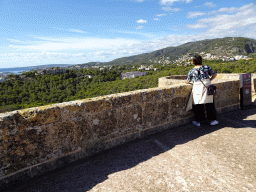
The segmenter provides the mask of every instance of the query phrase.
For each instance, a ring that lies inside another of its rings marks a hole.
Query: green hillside
[[[206,40],[199,41],[186,43],[182,45],[175,47],[169,47],[148,53],[141,54],[133,56],[116,59],[110,62],[104,63],[106,65],[118,65],[135,64],[143,62],[147,62],[151,60],[159,59],[161,57],[169,57],[169,61],[173,61],[180,56],[185,55],[189,53],[194,55],[194,54],[203,52],[208,53],[224,56],[241,55],[248,55],[256,53],[256,40],[248,38],[240,37],[225,37],[227,38],[222,38]]]

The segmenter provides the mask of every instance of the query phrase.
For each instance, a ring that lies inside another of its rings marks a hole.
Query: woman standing
[[[196,66],[188,72],[187,83],[192,83],[193,85],[192,93],[191,94],[187,108],[187,110],[191,109],[192,108],[194,112],[195,116],[195,121],[192,121],[193,124],[200,127],[200,123],[205,120],[205,111],[204,111],[206,108],[207,118],[209,120],[211,120],[210,125],[216,125],[219,123],[216,119],[216,112],[213,99],[213,95],[207,95],[207,90],[205,86],[209,86],[211,84],[211,80],[213,80],[217,75],[212,68],[206,65],[202,65],[202,57],[199,55],[195,55],[192,59],[192,63]]]

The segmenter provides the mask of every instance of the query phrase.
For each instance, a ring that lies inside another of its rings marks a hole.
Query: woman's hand
[[[211,81],[216,78],[217,74],[212,74],[214,75],[210,78],[210,82]]]

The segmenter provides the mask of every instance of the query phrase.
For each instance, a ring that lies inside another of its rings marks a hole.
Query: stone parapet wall
[[[163,77],[158,79],[158,87],[167,87],[171,85],[177,85],[175,84],[185,83],[187,78],[187,76],[183,75],[176,75],[174,76],[169,76]]]
[[[240,80],[240,75],[243,73],[231,73],[233,74],[227,73],[221,73],[217,75],[217,79],[225,79],[236,80]],[[256,79],[256,74],[252,73],[251,76],[252,89],[251,91],[255,93],[255,89],[256,85],[255,87]]]
[[[164,87],[172,85],[180,84],[181,83],[185,83],[186,81],[187,76],[185,75],[178,75],[174,76],[168,76],[160,78],[159,77],[158,83],[158,87]],[[214,83],[218,81],[225,80],[240,80],[240,75],[243,73],[218,73],[216,78],[212,81]],[[251,76],[251,80],[252,86],[251,90],[252,94],[252,102],[256,104],[256,74],[254,73],[252,73]],[[242,84],[240,84],[240,87],[242,87]]]
[[[256,87],[256,74],[254,73],[252,73],[251,76],[251,95],[252,103],[255,104],[256,104],[256,89],[255,91]],[[233,74],[226,73],[222,73],[217,75],[217,79],[229,79],[240,80],[240,75],[243,73],[231,73]],[[242,84],[240,84],[240,87],[242,87]]]
[[[95,98],[62,103],[4,113],[0,113],[0,188],[10,185],[13,182],[20,180],[25,180],[66,165],[77,160],[124,143],[138,138],[142,138],[148,135],[174,127],[188,123],[192,120],[193,116],[192,111],[185,112],[186,105],[192,89],[192,85],[186,84],[179,84],[166,87],[160,87],[104,96]],[[222,112],[237,109],[239,108],[239,80],[224,80],[216,83],[219,91],[215,97],[217,111]]]

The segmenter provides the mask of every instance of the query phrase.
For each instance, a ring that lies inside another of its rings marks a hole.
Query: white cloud
[[[199,12],[190,12],[187,14],[187,18],[193,18],[198,16],[202,16],[206,14],[207,13]]]
[[[164,5],[169,4],[167,5],[171,5],[175,2],[181,2],[179,1],[189,3],[193,1],[191,0],[161,0],[160,3],[160,4]]]
[[[11,42],[21,44],[26,44],[26,42],[24,41],[13,39],[6,39],[9,40]]]
[[[254,7],[256,6],[252,3],[250,3],[250,4],[242,6],[243,7],[238,8],[234,7],[228,8],[221,8],[218,10],[217,10],[210,12],[210,14],[219,13],[225,12],[226,13],[232,13],[236,12],[243,11],[247,10],[252,7]]]
[[[37,53],[15,53],[1,54],[0,56],[1,60],[0,63],[4,65],[5,62],[18,63],[26,63],[25,67],[26,66],[32,66],[36,64],[34,63],[41,64],[46,64],[53,63],[51,64],[62,63],[68,63],[73,64],[80,63],[84,62],[87,57],[88,56],[83,53],[79,53],[73,54],[69,53],[49,52],[41,52]],[[18,67],[16,66],[3,66],[6,67]]]
[[[163,7],[161,8],[165,11],[177,12],[182,10],[179,8]]]
[[[166,16],[166,14],[158,14],[155,16],[159,17]]]
[[[204,29],[208,27],[208,25],[203,23],[198,23],[194,24],[188,24],[187,27],[191,29]]]
[[[85,31],[78,29],[65,29],[56,27],[52,27],[55,29],[69,32],[78,33],[87,33]]]
[[[147,21],[142,19],[138,20],[136,22],[141,24],[146,23],[147,23]]]
[[[251,4],[243,6],[239,8],[235,8],[235,12],[237,13],[229,14],[218,14],[214,16],[198,20],[195,24],[191,24],[186,26],[190,29],[206,29],[205,34],[212,35],[217,36],[215,37],[232,36],[243,36],[248,33],[253,31],[255,33],[256,23],[256,7],[255,5],[251,3]],[[225,8],[225,12],[234,12],[234,8]],[[223,10],[224,9],[221,9],[217,12],[222,12]]]
[[[69,31],[77,33],[85,33],[87,32],[77,29],[69,29]]]
[[[139,26],[135,28],[137,29],[140,30],[138,29],[143,29],[144,26]]]
[[[158,18],[154,18],[155,21],[161,20]]]
[[[143,2],[145,0],[135,0],[138,2]]]
[[[119,30],[115,32],[126,34],[132,34],[139,35],[149,38],[155,38],[158,36],[153,34],[148,33],[144,33],[136,31],[127,31]]]
[[[45,37],[34,37],[34,39],[40,39],[45,41],[30,41],[30,43],[25,45],[21,45],[16,43],[10,44],[9,47],[24,51],[59,51],[68,50],[72,51],[77,50],[90,50],[105,49],[109,49],[112,47],[118,47],[124,44],[135,43],[139,42],[137,41],[139,40],[131,39],[126,39],[118,38],[114,39],[100,38],[92,38],[86,37],[82,38],[68,37],[57,38]]]
[[[211,2],[207,2],[202,5],[209,7],[207,8],[215,8],[216,6],[217,5]]]

